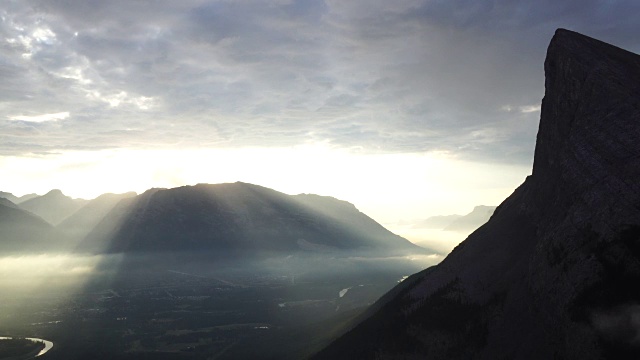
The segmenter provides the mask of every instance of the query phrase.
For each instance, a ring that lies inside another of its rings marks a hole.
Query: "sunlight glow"
[[[70,112],[60,112],[58,113],[45,114],[30,116],[23,115],[9,116],[9,120],[19,121],[36,122],[56,121],[60,120],[64,120],[70,116]]]
[[[165,150],[114,150],[94,152],[66,152],[58,154],[27,157],[0,157],[0,166],[5,170],[0,187],[17,195],[34,192],[42,194],[54,188],[60,189],[69,196],[91,199],[105,192],[123,193],[129,191],[143,192],[152,187],[167,188],[200,183],[248,182],[290,194],[309,193],[330,196],[351,202],[363,212],[392,230],[398,221],[424,219],[432,215],[463,214],[470,212],[475,205],[497,205],[521,183],[529,172],[529,168],[506,165],[470,163],[435,153],[370,154],[334,148],[321,143],[287,148],[199,149]]]
[[[23,292],[38,291],[47,288],[50,292],[53,288],[62,293],[80,288],[88,277],[94,273],[96,264],[101,260],[99,256],[77,256],[58,254],[42,254],[40,255],[16,256],[0,257],[0,290],[10,289],[14,292],[19,290]]]

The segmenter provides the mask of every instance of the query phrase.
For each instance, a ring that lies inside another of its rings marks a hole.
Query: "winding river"
[[[34,356],[34,358],[38,357],[44,354],[50,350],[53,346],[53,342],[47,340],[36,338],[24,338],[35,342],[41,342],[45,344],[45,346],[39,353]],[[14,339],[11,337],[0,337],[0,339]]]

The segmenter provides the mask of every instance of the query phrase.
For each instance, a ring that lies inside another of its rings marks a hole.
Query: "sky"
[[[437,215],[469,213],[475,205],[497,205],[530,174],[544,83],[543,63],[547,46],[557,27],[573,30],[640,53],[640,1],[373,0],[290,0],[182,1],[154,0],[20,1],[4,0],[0,4],[0,190],[20,195],[57,188],[74,197],[93,198],[104,192],[143,191],[149,188],[238,181],[251,182],[291,194],[314,193],[345,199],[388,227]]]

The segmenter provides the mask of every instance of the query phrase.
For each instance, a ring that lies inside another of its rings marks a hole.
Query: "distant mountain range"
[[[639,359],[640,249],[640,73],[640,56],[574,32],[558,29],[550,44],[545,62],[545,89],[532,173],[519,188],[498,207],[489,221],[474,232],[440,263],[408,278],[376,303],[364,320],[317,355],[314,359]]]
[[[0,252],[21,253],[60,251],[68,251],[75,247],[112,208],[120,199],[136,195],[132,193],[118,195],[114,194],[105,194],[91,201],[80,199],[73,199],[65,195],[59,190],[53,190],[42,196],[34,194],[17,197],[7,192],[0,192]],[[10,199],[23,200],[19,204],[13,203]]]
[[[73,247],[79,244],[113,208],[122,200],[136,196],[135,191],[122,194],[117,194],[107,193],[89,201],[59,224],[56,226],[53,238],[67,247]]]
[[[426,252],[426,250],[389,231],[347,202],[328,197],[309,194],[288,195],[260,186],[243,183],[187,186],[171,189],[150,189],[144,193],[106,194],[90,201],[70,198],[57,189],[17,205],[5,198],[0,198],[5,222],[0,224],[1,243],[0,252],[4,248],[14,251],[70,251],[94,253],[147,253],[196,252],[224,256],[234,255],[243,256],[278,254],[309,253],[334,255],[339,253],[363,256],[388,256]]]
[[[459,231],[461,232],[474,230],[488,221],[496,208],[495,206],[487,206],[482,205],[474,207],[471,213],[464,215],[459,215],[455,214],[451,215],[445,215],[433,216],[417,223],[415,227],[419,228],[438,229],[448,231]]]
[[[29,194],[18,197],[12,194],[12,193],[0,191],[0,198],[4,198],[10,201],[15,204],[20,204],[20,203],[25,201],[40,196],[36,194]]]
[[[59,190],[53,190],[42,196],[37,196],[20,203],[20,208],[31,212],[41,217],[51,224],[56,225],[82,207],[88,201],[83,199],[73,199],[65,195]]]

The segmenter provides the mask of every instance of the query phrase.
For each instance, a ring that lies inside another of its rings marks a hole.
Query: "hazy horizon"
[[[392,232],[404,237],[414,243],[435,251],[440,259],[474,230],[466,229],[455,231],[447,231],[437,228],[425,228],[419,224],[431,216],[450,215],[454,213],[440,214],[431,214],[427,216],[408,218],[385,218],[383,214],[377,214],[373,215],[361,207],[356,203],[352,202],[354,206],[367,215],[371,217]],[[55,188],[36,195],[42,196],[52,190],[60,190],[65,195],[72,198],[86,200],[92,200],[101,195],[109,193],[123,194],[130,191],[107,192],[99,193],[98,195],[89,197],[77,197],[70,195],[74,192],[69,192],[63,189]],[[346,199],[333,196],[329,194],[322,194],[305,191],[294,193],[282,192],[289,195],[306,194],[313,194],[333,197],[339,200],[346,200]],[[463,208],[459,208],[463,211],[458,211],[456,215],[465,215],[471,212],[475,206],[488,204],[474,204],[469,209]],[[36,192],[26,192],[22,193],[11,193],[19,197],[23,195],[32,194]],[[146,188],[135,192],[139,195],[152,188]],[[186,186],[194,186],[195,184],[183,184],[175,187]],[[364,193],[362,195],[366,196],[368,194]],[[499,205],[498,201],[495,205]],[[407,212],[404,214],[411,214]]]

